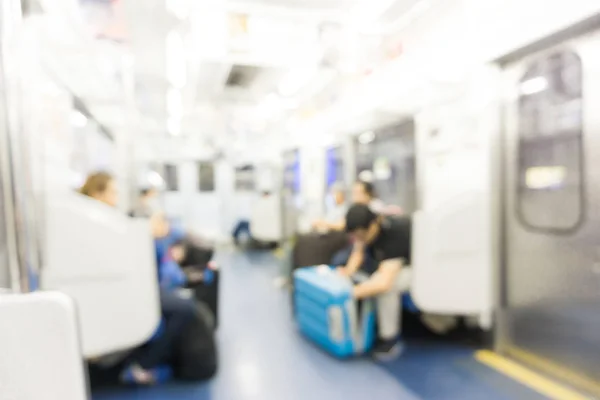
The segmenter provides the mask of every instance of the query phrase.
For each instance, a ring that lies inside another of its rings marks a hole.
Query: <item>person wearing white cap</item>
[[[345,216],[347,209],[345,191],[344,185],[338,182],[332,185],[331,189],[331,193],[333,197],[334,203],[327,211],[325,218],[312,222],[313,229],[324,233],[330,231],[343,231],[345,226]]]

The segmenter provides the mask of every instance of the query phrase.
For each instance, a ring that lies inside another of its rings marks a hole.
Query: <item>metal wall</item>
[[[506,67],[504,74],[506,94],[504,123],[505,127],[504,188],[505,259],[502,277],[502,309],[499,322],[499,347],[501,351],[544,370],[585,390],[600,394],[600,354],[600,160],[597,156],[600,152],[600,114],[597,110],[600,98],[600,33],[591,33],[528,56]]]

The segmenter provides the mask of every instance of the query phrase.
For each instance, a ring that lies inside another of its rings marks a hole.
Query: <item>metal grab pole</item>
[[[17,184],[24,184],[16,179],[16,170],[23,161],[22,154],[19,154],[20,147],[19,138],[21,121],[18,70],[18,58],[16,54],[16,35],[22,23],[21,1],[15,0],[5,0],[0,3],[0,128],[0,172],[3,204],[4,230],[6,241],[7,264],[10,289],[14,292],[23,292],[29,290],[29,278],[27,265],[19,246],[19,231],[24,232],[26,222],[21,209],[25,204],[18,204]]]

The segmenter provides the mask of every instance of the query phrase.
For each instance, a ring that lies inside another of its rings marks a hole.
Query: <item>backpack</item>
[[[197,303],[196,310],[194,317],[187,326],[180,339],[176,347],[174,360],[173,364],[175,375],[178,379],[189,381],[202,381],[211,378],[216,374],[218,364],[217,349],[214,334],[214,322],[212,314],[205,304],[201,303]]]

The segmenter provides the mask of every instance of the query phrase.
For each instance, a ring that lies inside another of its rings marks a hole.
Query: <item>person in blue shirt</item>
[[[161,288],[167,290],[174,290],[188,286],[197,284],[203,281],[205,275],[200,271],[189,268],[184,271],[181,266],[181,262],[185,259],[186,247],[185,243],[182,239],[178,239],[173,243],[171,243],[167,251],[162,256],[158,264],[159,268],[159,280]]]

